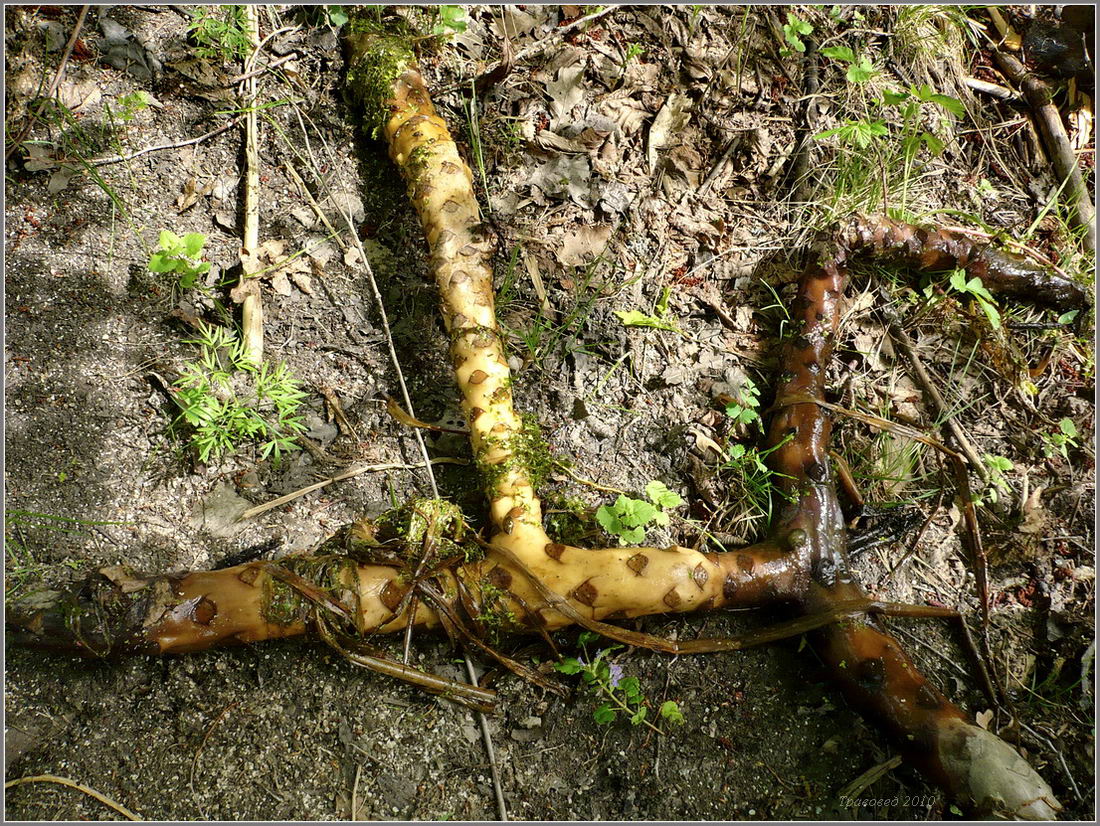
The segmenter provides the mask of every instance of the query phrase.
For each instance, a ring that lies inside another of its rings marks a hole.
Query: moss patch
[[[373,139],[378,139],[388,116],[394,99],[394,84],[415,58],[406,38],[380,31],[379,23],[367,12],[354,14],[349,22],[349,67],[347,75],[347,89],[351,100],[360,104],[364,125]]]
[[[496,464],[489,464],[479,455],[476,459],[477,468],[482,477],[484,488],[491,495],[496,489],[501,478],[513,469],[524,470],[535,491],[545,481],[554,463],[536,418],[531,415],[524,414],[520,416],[522,424],[518,432],[494,444],[492,439],[487,439],[485,447],[478,454],[483,454],[499,444],[507,449],[511,455],[507,460]]]

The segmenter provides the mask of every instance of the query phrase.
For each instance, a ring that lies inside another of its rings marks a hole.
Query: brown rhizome
[[[446,627],[461,638],[491,598],[518,629],[545,631],[577,621],[631,643],[662,647],[661,641],[601,624],[646,614],[780,602],[797,604],[811,619],[795,628],[808,631],[821,622],[819,649],[856,702],[882,721],[963,802],[1006,807],[1011,813],[1047,813],[1055,803],[1041,782],[1017,798],[1005,798],[1005,789],[978,785],[959,755],[992,737],[966,722],[917,672],[895,643],[861,618],[865,612],[907,609],[870,602],[846,575],[843,528],[826,453],[830,422],[823,406],[823,365],[831,354],[846,255],[863,250],[913,266],[962,265],[992,286],[997,274],[1025,279],[1026,290],[1045,292],[1055,302],[1080,302],[1080,291],[1013,260],[952,236],[868,218],[841,229],[821,268],[808,271],[799,290],[801,327],[782,358],[788,372],[779,385],[769,443],[780,445],[773,459],[796,501],[779,518],[770,540],[758,546],[726,554],[708,554],[685,548],[577,549],[556,542],[543,531],[540,505],[518,444],[524,427],[511,406],[511,382],[497,332],[486,246],[468,172],[411,65],[396,78],[394,110],[384,127],[394,159],[403,170],[427,235],[475,456],[486,478],[494,533],[482,547],[463,532],[459,517],[436,502],[409,502],[405,526],[360,525],[338,536],[316,557],[171,578],[139,576],[122,569],[105,570],[75,611],[89,611],[81,623],[55,611],[28,610],[12,617],[47,644],[105,653],[111,650],[184,652],[227,641],[243,642],[303,632],[310,621],[350,656],[374,656],[354,649],[353,635],[403,630],[409,623]],[[675,652],[737,649],[741,642],[717,640],[662,646]],[[1025,772],[1002,747],[990,744],[993,764],[1008,772]]]

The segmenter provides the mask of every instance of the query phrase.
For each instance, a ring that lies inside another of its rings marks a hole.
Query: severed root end
[[[935,750],[956,799],[965,804],[969,803],[973,810],[1003,817],[1026,820],[1053,820],[1062,808],[1049,786],[1014,748],[991,732],[962,720],[950,720],[938,730]]]
[[[838,238],[847,252],[868,254],[880,261],[889,261],[921,271],[937,271],[959,267],[965,270],[968,276],[981,278],[984,286],[995,293],[1064,310],[1086,307],[1089,303],[1089,292],[1081,285],[1050,273],[1038,264],[949,230],[921,227],[896,221],[884,216],[855,217],[839,231]]]

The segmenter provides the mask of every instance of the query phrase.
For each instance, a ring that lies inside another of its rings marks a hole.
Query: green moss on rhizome
[[[414,55],[408,43],[408,38],[382,31],[377,21],[371,16],[359,11],[349,20],[347,88],[351,99],[360,105],[364,124],[373,138],[378,138],[388,115],[393,97],[394,84],[409,65],[414,62]]]

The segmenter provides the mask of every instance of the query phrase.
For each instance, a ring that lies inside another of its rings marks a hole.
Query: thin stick
[[[192,794],[194,794],[194,783],[197,765],[199,757],[214,730],[232,709],[241,704],[237,701],[227,705],[209,727],[206,731],[202,740],[193,757],[190,774],[190,783]]]
[[[1016,92],[1006,87],[993,83],[970,77],[965,77],[963,80],[964,85],[974,91],[980,92],[1004,101],[1015,101],[1020,100],[1020,95]]]
[[[839,793],[838,798],[842,801],[855,799],[872,784],[886,774],[899,766],[902,762],[902,756],[895,755],[887,760],[869,769],[850,783]]]
[[[1092,201],[1084,182],[1077,156],[1069,140],[1057,108],[1051,103],[1051,92],[1047,84],[1032,73],[1014,56],[995,48],[992,53],[998,67],[1006,77],[1020,88],[1033,113],[1035,121],[1058,180],[1069,183],[1066,192],[1075,225],[1085,230],[1084,242],[1090,252],[1095,252],[1096,237],[1095,212]]]
[[[578,483],[604,492],[627,495],[627,492],[618,488],[606,486],[600,484],[592,480],[580,476],[571,470],[572,469],[563,464],[558,466],[559,469]]]
[[[509,818],[500,778],[500,773],[486,715],[478,710],[478,720],[489,763],[499,821],[508,822]],[[465,664],[471,685],[478,685],[478,678],[472,661],[469,655],[464,653]]]
[[[290,60],[299,56],[296,52],[292,52],[266,65],[252,71],[235,76],[228,81],[230,85],[251,79],[260,75],[269,70],[272,70],[282,65]],[[253,59],[250,63],[254,62]]]
[[[244,220],[241,255],[242,269],[240,288],[243,295],[242,316],[242,334],[247,358],[258,366],[263,360],[263,311],[259,283],[251,278],[252,271],[257,266],[256,257],[259,251],[259,187],[258,127],[256,108],[256,84],[254,76],[243,82],[242,96],[249,109],[245,116],[245,133],[246,176],[244,188]],[[257,13],[254,6],[246,5],[243,10],[253,50],[245,64],[246,70],[253,61],[260,48]]]
[[[211,131],[194,138],[146,147],[126,155],[116,155],[89,161],[89,165],[94,167],[130,161],[146,154],[164,150],[181,148],[197,144],[224,132],[240,123],[246,116],[240,115]]]
[[[396,350],[384,302],[372,269],[350,213],[338,204],[326,179],[320,173],[300,110],[295,106],[295,112],[302,130],[303,139],[314,174],[323,189],[336,205],[347,228],[353,247],[357,250],[360,265],[370,284],[372,296],[377,306],[386,339],[388,349],[405,405],[405,409],[410,415],[415,417],[415,412]],[[418,429],[413,429],[413,435],[419,449],[434,498],[439,498],[438,486],[432,469],[432,462],[422,435]],[[292,150],[301,159],[301,155],[292,146]]]
[[[90,5],[85,5],[81,8],[72,32],[66,45],[58,67],[46,94],[45,98],[52,99],[57,92],[65,70],[85,21]],[[5,162],[9,159],[12,153],[25,141],[37,119],[37,115],[33,112],[28,115],[28,121],[15,140],[5,151]]]
[[[332,483],[345,480],[365,473],[389,470],[411,469],[418,469],[422,466],[400,463],[387,463],[381,464],[355,466],[333,476],[270,501],[253,507],[245,511],[238,517],[238,521],[249,519],[294,500],[314,491],[321,489]],[[447,457],[441,457],[431,460],[431,464],[465,464],[464,460]]]
[[[333,226],[309,190],[304,181],[291,162],[287,159],[284,163],[284,167],[298,185],[300,192],[310,205],[315,215],[322,223],[339,246],[343,252],[347,253],[348,247],[341,235]]]
[[[359,820],[358,813],[358,792],[362,766],[360,762],[356,767],[356,771],[353,784],[352,799],[351,820]]]
[[[1074,777],[1069,768],[1066,762],[1062,751],[1055,746],[1051,739],[1042,734],[1021,721],[1018,721],[1021,727],[1030,733],[1049,748],[1057,757],[1064,773],[1069,781],[1078,802],[1082,802],[1083,798]]]
[[[843,415],[885,431],[894,432],[935,448],[951,457],[961,458],[959,454],[949,448],[941,441],[922,433],[916,429],[869,414],[805,395],[791,394],[783,399],[781,403],[774,404],[766,412],[771,413],[783,407],[800,404],[812,403],[826,410]]]
[[[142,821],[142,818],[125,807],[92,788],[63,777],[47,774],[20,778],[6,782],[3,788],[8,789],[28,783],[41,782],[50,782],[77,790],[95,799],[114,810],[131,821]]]
[[[496,697],[495,693],[476,686],[449,680],[391,660],[378,651],[359,641],[338,637],[323,614],[318,613],[316,625],[321,638],[352,663],[384,675],[397,678],[419,686],[427,692],[444,696],[450,700],[479,711],[492,710]],[[354,650],[347,648],[348,644],[354,644]]]
[[[988,562],[985,554],[973,496],[969,484],[966,469],[958,458],[951,460],[959,495],[959,503],[965,528],[962,534],[962,543],[969,553],[979,599],[982,621],[979,643],[982,654],[992,669],[993,660],[988,643],[988,632],[990,613],[990,604],[988,586]],[[1001,684],[998,680],[995,684],[997,691],[997,696],[1003,698],[1004,694]]]
[[[530,58],[541,54],[552,46],[560,39],[581,27],[602,18],[618,9],[618,5],[611,5],[599,11],[581,18],[567,25],[555,29],[542,39],[517,53],[513,59],[513,63],[519,63]]]
[[[891,337],[902,351],[909,361],[915,376],[932,404],[937,417],[950,432],[952,439],[966,457],[972,468],[982,479],[984,484],[988,484],[990,480],[989,472],[960,425],[951,414],[947,404],[932,380],[916,352],[912,341],[903,330],[895,318],[888,315],[888,329]]]

